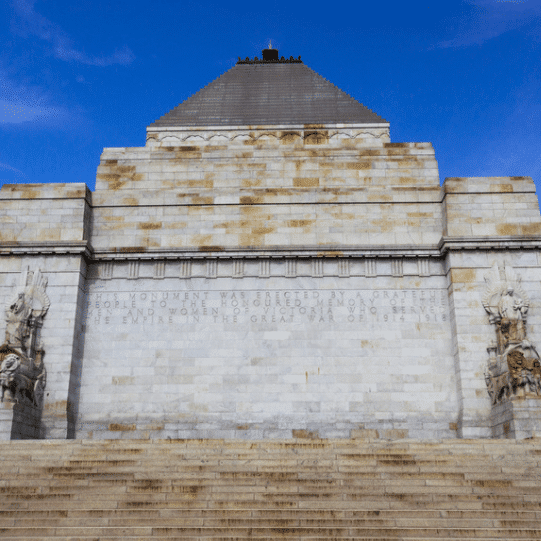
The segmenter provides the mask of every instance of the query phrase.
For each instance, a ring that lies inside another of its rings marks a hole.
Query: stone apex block
[[[0,200],[21,199],[66,199],[85,198],[90,204],[92,193],[85,183],[52,183],[50,184],[6,184],[1,187],[0,192]]]
[[[535,185],[531,177],[519,176],[521,177],[452,177],[444,179],[443,190],[445,194],[478,193],[518,193],[522,192],[535,193]]]

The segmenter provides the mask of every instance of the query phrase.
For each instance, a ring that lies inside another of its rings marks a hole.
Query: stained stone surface
[[[538,411],[541,399],[529,395],[521,402],[494,407],[486,383],[490,346],[497,336],[484,303],[487,272],[504,276],[512,268],[529,298],[524,351],[541,347],[541,218],[534,183],[530,177],[448,178],[440,185],[436,157],[431,143],[391,143],[388,124],[372,112],[374,117],[306,124],[271,122],[259,125],[186,123],[169,121],[148,126],[145,147],[103,149],[94,193],[82,184],[4,185],[0,191],[0,303],[3,307],[12,298],[22,270],[39,268],[48,281],[49,311],[41,332],[48,369],[40,433],[47,438],[252,438],[332,437],[447,438],[533,437],[541,433]]]
[[[6,399],[0,406],[0,441],[5,440],[18,440],[39,439],[41,436],[41,409],[33,405],[24,403],[18,404]]]
[[[456,421],[456,395],[448,304],[444,276],[429,277],[420,288],[415,279],[386,277],[374,280],[362,277],[298,277],[190,279],[140,279],[133,283],[125,279],[97,280],[90,283],[86,323],[84,368],[82,380],[79,430],[82,437],[97,437],[113,423],[129,427],[156,423],[171,437],[220,437],[251,434],[265,437],[292,436],[292,430],[315,430],[323,437],[346,437],[363,422],[367,428],[385,423],[386,428],[405,428],[421,437],[436,433],[451,436],[449,424]],[[152,435],[160,431],[148,428]]]

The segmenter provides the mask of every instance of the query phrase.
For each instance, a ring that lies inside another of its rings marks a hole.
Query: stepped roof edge
[[[207,131],[245,131],[268,130],[294,130],[317,129],[349,129],[353,130],[358,129],[390,128],[390,122],[378,123],[369,122],[367,123],[357,123],[353,124],[335,123],[291,124],[271,124],[249,125],[227,125],[173,126],[157,126],[151,125],[146,128],[147,132],[161,132],[184,131],[188,132]]]

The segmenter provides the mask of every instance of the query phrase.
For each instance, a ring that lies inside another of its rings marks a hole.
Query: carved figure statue
[[[520,283],[521,279],[510,266],[499,267],[495,265],[485,276],[487,287],[482,301],[485,309],[489,316],[489,323],[495,325],[497,343],[489,347],[488,371],[485,375],[488,391],[494,404],[525,394],[541,396],[541,371],[540,358],[534,346],[527,340],[526,321],[529,305],[529,300]]]
[[[41,406],[43,398],[45,384],[46,374],[44,367],[38,368],[34,364],[14,353],[8,353],[0,364],[0,402],[4,402],[5,391],[8,391],[11,399],[18,403],[26,400],[36,406]]]
[[[49,307],[50,302],[45,292],[47,280],[39,270],[34,273],[27,270],[23,274],[20,289],[17,294],[6,306],[6,332],[5,343],[14,348],[30,358],[35,358],[37,351],[37,334]]]
[[[0,396],[0,401],[3,402],[5,390],[9,391],[12,399],[18,402],[26,398],[34,404],[34,395],[33,390],[34,386],[31,378],[22,373],[20,358],[14,354],[10,354],[5,358],[0,366],[0,383],[1,387]]]
[[[500,317],[498,337],[501,348],[505,348],[508,343],[521,341],[526,338],[524,321],[526,317],[528,306],[526,306],[521,298],[515,295],[513,287],[509,286],[504,294],[502,294],[498,307]]]
[[[508,287],[506,292],[502,295],[498,305],[498,309],[500,318],[515,319],[513,311],[514,302],[513,295],[514,291],[512,287]]]
[[[504,319],[516,320],[525,318],[528,308],[524,303],[521,298],[515,295],[513,287],[509,286],[506,291],[501,297],[498,307],[501,318]]]
[[[486,375],[485,377],[489,394],[492,399],[493,404],[503,401],[510,398],[512,389],[508,371],[501,374],[496,376],[492,375]]]
[[[521,280],[511,267],[506,266],[502,268],[495,265],[485,276],[487,287],[484,295],[482,301],[484,307],[489,316],[489,321],[491,324],[498,323],[503,320],[518,321],[525,323],[529,306],[529,300],[521,285]]]
[[[18,402],[26,399],[37,406],[41,405],[43,398],[46,381],[46,372],[43,363],[44,351],[39,336],[41,326],[50,304],[48,297],[45,292],[47,281],[40,271],[32,272],[27,269],[22,274],[20,287],[15,296],[6,306],[6,326],[5,343],[0,348],[0,400],[3,401],[6,389],[10,394],[12,399]]]
[[[28,339],[30,335],[30,320],[32,313],[32,309],[25,301],[25,294],[21,291],[14,302],[6,307],[6,333],[5,342],[13,347],[26,351],[28,347]]]

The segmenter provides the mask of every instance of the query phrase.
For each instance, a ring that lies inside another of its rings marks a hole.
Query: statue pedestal
[[[41,414],[41,410],[30,404],[20,404],[4,399],[4,403],[0,403],[0,440],[40,439]]]
[[[490,422],[493,438],[524,439],[534,437],[541,437],[541,397],[529,396],[515,398],[493,406],[490,418]]]

